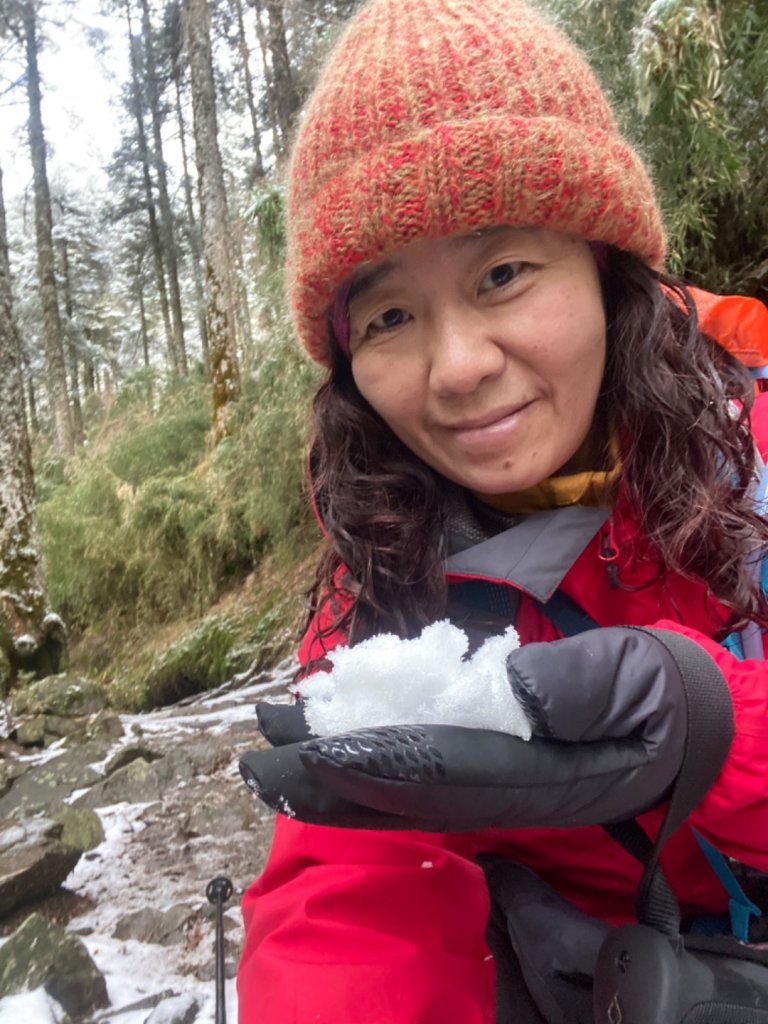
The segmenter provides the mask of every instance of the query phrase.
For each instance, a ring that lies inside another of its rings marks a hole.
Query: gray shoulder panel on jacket
[[[449,557],[447,564],[448,573],[508,581],[541,601],[548,601],[571,567],[610,515],[610,509],[602,507],[568,506],[535,513],[525,517],[513,527]]]

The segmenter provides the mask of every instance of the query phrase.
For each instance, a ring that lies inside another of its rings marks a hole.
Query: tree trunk
[[[253,83],[250,67],[250,54],[245,33],[242,0],[235,0],[235,10],[238,28],[238,46],[243,72],[248,110],[251,124],[253,140],[253,167],[250,185],[254,179],[263,177],[265,172],[261,152],[261,137],[255,103]]]
[[[64,293],[64,306],[67,319],[68,335],[65,342],[69,373],[69,390],[71,401],[72,420],[76,443],[81,445],[84,441],[85,435],[82,408],[80,397],[79,374],[79,361],[77,349],[73,336],[74,326],[74,305],[72,297],[69,258],[68,243],[66,238],[60,238],[58,242]]]
[[[40,556],[34,484],[28,433],[24,413],[23,390],[19,359],[20,346],[13,316],[4,205],[0,172],[0,694],[5,695],[21,668],[31,670],[39,677],[58,671],[64,640],[64,628],[59,617],[47,613],[47,594]]]
[[[29,416],[29,427],[33,435],[38,433],[40,428],[37,410],[37,400],[28,357],[22,345],[21,347],[20,356],[20,362],[22,377],[22,381],[26,380],[27,387],[26,391],[28,412]]]
[[[31,158],[33,169],[37,267],[43,319],[43,331],[47,371],[47,383],[53,421],[55,443],[59,449],[71,455],[74,451],[74,434],[67,390],[63,340],[55,278],[51,203],[46,164],[46,150],[41,111],[41,95],[37,53],[35,13],[32,3],[24,3],[21,8],[26,48],[26,70],[29,110],[28,133]]]
[[[170,365],[175,372],[181,373],[180,355],[176,346],[176,340],[171,323],[160,236],[150,173],[148,147],[143,118],[143,109],[138,52],[138,43],[133,34],[130,6],[130,1],[126,4],[131,70],[131,94],[137,129],[137,139],[142,170],[143,184],[149,224],[150,243]]]
[[[283,147],[283,156],[287,153],[293,122],[300,105],[299,97],[294,84],[292,70],[290,64],[284,20],[284,0],[271,0],[267,3],[268,21],[268,44],[272,66],[276,111]]]
[[[179,370],[185,376],[187,372],[187,364],[178,269],[177,249],[173,224],[173,217],[168,189],[167,172],[163,154],[159,94],[149,11],[147,0],[141,0],[146,75],[145,77],[153,139],[153,160],[156,172],[161,235],[164,252],[164,261],[168,271],[168,282],[170,294],[172,325],[179,362]]]
[[[90,348],[90,344],[92,340],[92,334],[87,325],[84,330],[84,334],[87,346],[85,356],[83,363],[83,381],[84,389],[87,394],[93,394],[96,390],[96,374],[94,362]]]
[[[141,280],[139,280],[139,290],[140,326],[142,347],[143,359],[145,369],[149,369],[150,365],[149,351],[148,330],[143,287]]]
[[[251,325],[251,318],[244,262],[242,241],[243,237],[243,223],[241,218],[233,225],[230,233],[231,243],[231,264],[233,268],[237,298],[236,313],[240,353],[244,356],[253,351],[253,337]]]
[[[205,298],[202,280],[199,229],[194,209],[191,180],[188,162],[186,139],[186,132],[181,99],[181,69],[179,68],[175,78],[176,111],[179,128],[179,136],[182,155],[183,182],[193,262],[193,273],[202,359],[206,373],[209,373],[209,357],[205,311]]]
[[[254,9],[256,30],[263,66],[268,116],[272,130],[273,145],[276,161],[280,164],[286,155],[286,148],[285,141],[282,137],[275,94],[274,78],[270,62],[267,32],[263,24],[262,0],[249,0]]]
[[[205,270],[206,302],[213,409],[213,434],[219,439],[225,431],[229,403],[240,397],[240,379],[235,343],[233,307],[236,300],[229,254],[229,219],[221,156],[219,148],[210,37],[210,17],[207,0],[186,0],[186,33],[191,75],[195,144],[200,193],[202,239]]]

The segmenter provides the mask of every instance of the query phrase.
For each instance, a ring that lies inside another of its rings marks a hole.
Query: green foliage
[[[768,6],[747,0],[538,0],[543,7],[556,15],[563,28],[585,51],[613,101],[622,128],[649,161],[658,189],[669,237],[670,268],[715,291],[739,291],[768,297],[768,151],[765,112],[768,108]]]
[[[108,466],[115,476],[135,487],[154,477],[162,476],[170,471],[181,472],[192,467],[205,449],[205,441],[209,425],[209,412],[207,408],[195,407],[183,410],[179,415],[171,414],[139,426],[109,451]]]
[[[145,404],[146,390],[141,390],[104,418],[90,448],[64,466],[57,461],[44,461],[39,518],[51,602],[74,629],[161,623],[189,613],[200,614],[226,590],[257,567],[268,552],[282,553],[288,561],[302,556],[315,536],[304,488],[305,414],[315,375],[293,345],[277,344],[264,350],[259,367],[245,382],[243,399],[235,405],[230,434],[213,451],[205,438],[209,416],[207,388],[198,381],[177,382],[159,397],[155,415]]]
[[[256,240],[259,252],[263,260],[271,267],[279,267],[284,260],[286,241],[284,207],[284,192],[278,184],[270,183],[259,190],[245,216],[254,222],[256,229]]]
[[[118,708],[141,711],[169,704],[219,685],[233,673],[229,655],[235,642],[232,623],[224,616],[212,616],[195,625],[161,654],[147,663],[123,667],[116,683],[111,689],[112,704]]]
[[[239,672],[256,671],[271,666],[291,651],[295,638],[296,600],[292,590],[273,584],[274,591],[265,593],[252,607],[236,612],[209,615],[186,630],[159,654],[122,659],[111,671],[114,680],[108,689],[112,706],[120,710],[139,712],[173,703],[219,685]]]
[[[307,413],[311,394],[317,385],[317,372],[299,352],[294,342],[276,343],[261,352],[261,361],[250,379],[245,383],[243,396],[235,413],[235,436],[222,442],[216,450],[212,467],[212,476],[219,492],[230,494],[234,506],[255,537],[269,537],[271,550],[289,552],[293,550],[299,535],[306,533],[309,503],[305,482],[306,471]]]

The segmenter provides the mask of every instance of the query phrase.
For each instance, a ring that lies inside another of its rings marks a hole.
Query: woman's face
[[[589,246],[581,239],[545,228],[497,227],[483,231],[412,243],[374,264],[360,268],[353,279],[349,305],[352,372],[358,389],[403,443],[441,475],[480,494],[516,493],[557,473],[593,468],[591,431],[605,364],[605,320],[598,274]]]

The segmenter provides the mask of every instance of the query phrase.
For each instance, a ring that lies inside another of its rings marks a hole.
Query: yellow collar
[[[614,443],[611,447],[612,466],[608,469],[587,471],[565,476],[553,476],[537,485],[516,493],[487,495],[476,492],[476,497],[489,506],[508,514],[525,514],[552,508],[573,505],[598,506],[611,504],[621,471],[621,462],[618,445]]]

